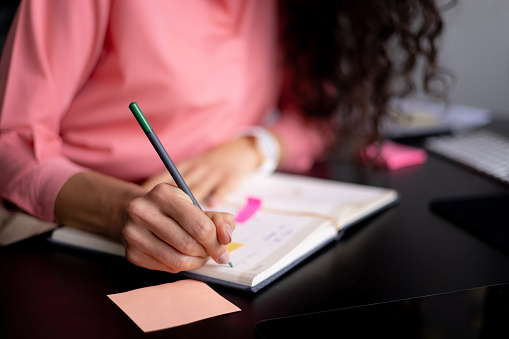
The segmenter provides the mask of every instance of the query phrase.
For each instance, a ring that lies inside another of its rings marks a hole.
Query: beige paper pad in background
[[[41,220],[24,213],[14,213],[10,215],[5,212],[0,205],[0,217],[3,218],[0,222],[0,246],[6,246],[46,232],[51,230],[57,227],[57,224]]]
[[[119,307],[145,332],[154,331],[173,327],[228,313],[240,311],[240,309],[218,294],[205,283],[193,280],[182,280],[177,282],[142,288],[122,293],[108,295],[109,298]]]

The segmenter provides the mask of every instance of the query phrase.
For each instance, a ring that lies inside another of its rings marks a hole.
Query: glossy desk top
[[[362,223],[340,241],[322,250],[255,295],[213,286],[224,297],[240,307],[242,311],[171,329],[144,334],[106,295],[182,279],[178,276],[137,268],[121,259],[55,247],[46,241],[46,234],[0,249],[0,338],[168,338],[253,338],[256,324],[262,320],[420,296],[509,282],[509,254],[491,246],[431,212],[428,207],[430,200],[439,197],[509,192],[509,187],[430,154],[426,164],[390,172],[379,169],[368,169],[338,160],[317,165],[311,174],[315,176],[365,184],[395,188],[401,193],[401,200],[397,205]],[[494,125],[509,131],[506,124]]]

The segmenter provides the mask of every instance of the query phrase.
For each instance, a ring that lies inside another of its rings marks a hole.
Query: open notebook
[[[232,265],[219,265],[211,260],[201,268],[181,273],[187,276],[200,280],[246,290],[257,291],[330,242],[340,238],[346,228],[394,204],[398,198],[397,192],[391,189],[320,179],[289,174],[276,173],[270,176],[247,180],[230,196],[224,204],[214,209],[231,213],[236,216],[237,226],[233,234],[232,243],[228,245]],[[99,236],[62,226],[52,233],[51,240],[55,243],[86,248],[118,255],[124,255],[122,246]]]

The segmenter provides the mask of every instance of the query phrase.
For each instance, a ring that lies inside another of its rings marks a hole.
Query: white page
[[[238,223],[233,235],[233,242],[243,245],[229,254],[234,268],[210,261],[206,266],[191,272],[217,277],[250,285],[252,279],[275,264],[299,245],[316,230],[326,228],[325,233],[313,235],[316,241],[333,238],[337,233],[339,227],[352,220],[352,212],[366,212],[361,208],[380,198],[386,189],[329,181],[299,176],[294,176],[277,173],[262,180],[247,180],[225,204],[214,209],[236,214],[247,201],[248,197],[260,198],[262,202],[261,207],[255,215],[246,222]],[[306,244],[301,247],[307,250],[317,244]],[[331,220],[346,222],[338,226]],[[305,253],[292,253],[299,256]]]

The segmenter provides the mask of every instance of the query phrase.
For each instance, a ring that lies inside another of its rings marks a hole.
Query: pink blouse
[[[277,16],[275,0],[120,0],[75,1],[56,0],[52,1],[22,1],[3,52],[0,67],[0,196],[34,215],[47,220],[53,220],[53,206],[60,188],[69,177],[88,168],[135,183],[165,169],[128,107],[130,102],[136,101],[175,162],[207,150],[231,138],[246,125],[264,125],[279,98],[280,83],[277,61]],[[306,125],[306,120],[296,111],[283,111],[271,128],[282,137],[288,148],[288,158],[281,168],[293,171],[307,170],[323,151],[325,142],[320,131]]]

